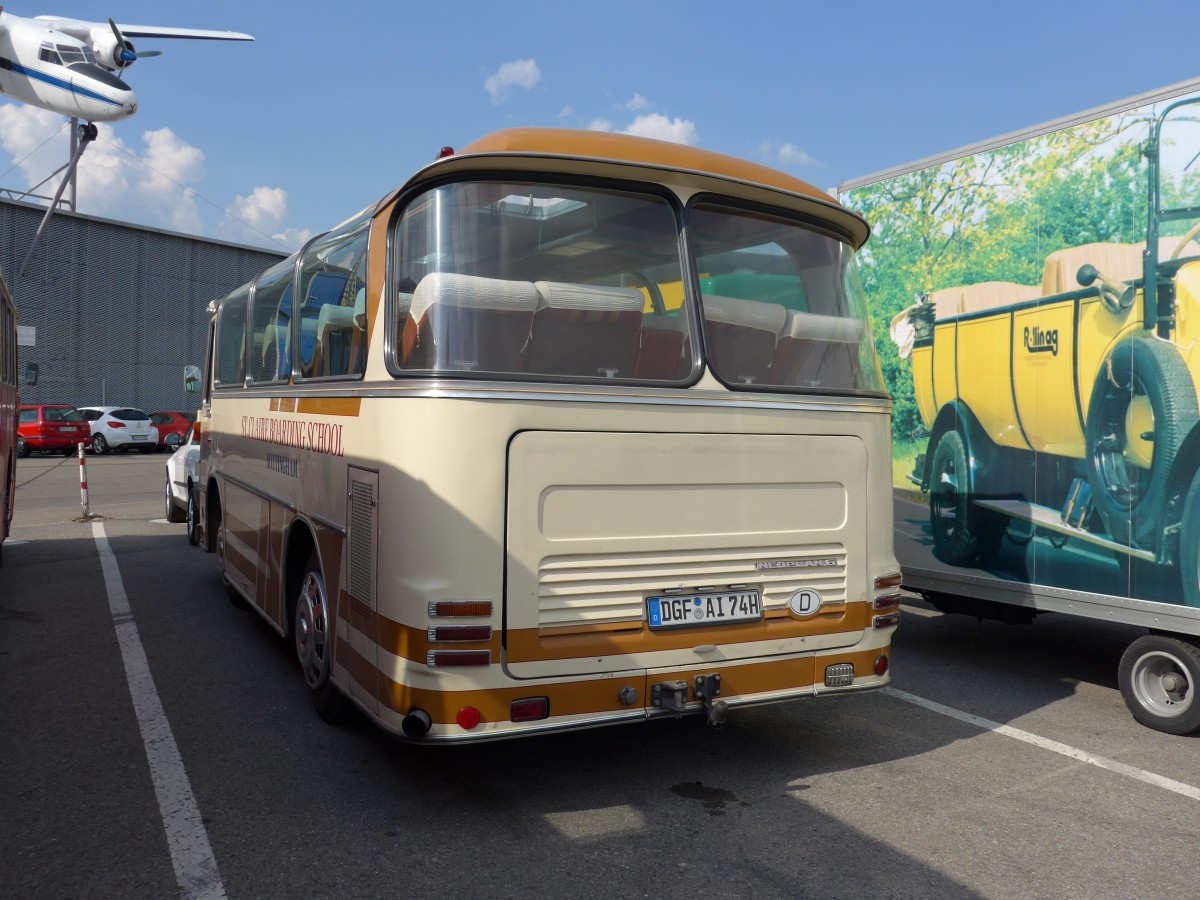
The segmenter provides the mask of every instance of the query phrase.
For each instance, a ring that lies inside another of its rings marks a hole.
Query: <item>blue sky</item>
[[[188,5],[136,0],[31,2],[6,2],[7,13],[242,31],[256,36],[254,44],[141,40],[138,49],[164,49],[164,57],[139,61],[125,76],[139,94],[139,114],[106,130],[86,157],[79,206],[84,212],[277,248],[327,229],[406,180],[444,145],[459,147],[498,128],[528,125],[628,130],[768,163],[824,188],[941,152],[1199,77],[1200,18],[1181,7],[1158,7],[1151,17],[1143,5],[1111,2],[885,3],[607,1],[603,3],[328,3],[214,0]],[[66,161],[65,131],[27,159],[26,154],[57,130],[62,120],[0,101],[0,186],[24,188]]]

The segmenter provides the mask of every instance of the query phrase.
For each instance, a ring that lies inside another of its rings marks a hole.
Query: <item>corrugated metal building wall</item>
[[[206,305],[282,258],[284,254],[61,211],[54,214],[23,277],[18,274],[46,208],[0,200],[0,266],[16,302],[20,325],[35,328],[36,346],[18,348],[19,373],[32,361],[39,366],[38,384],[21,388],[22,403],[115,404],[135,406],[146,411],[169,410],[196,411],[199,397],[183,391],[183,366],[203,364],[207,324]]]

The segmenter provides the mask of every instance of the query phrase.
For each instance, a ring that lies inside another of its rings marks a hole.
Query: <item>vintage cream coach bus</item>
[[[899,619],[899,570],[892,551],[890,416],[853,255],[869,236],[866,222],[807,184],[771,169],[688,147],[611,134],[522,128],[493,134],[456,153],[448,149],[398,190],[214,304],[204,384],[195,527],[205,548],[216,553],[228,588],[292,642],[319,713],[333,720],[348,699],[389,731],[415,740],[467,741],[694,713],[720,724],[736,706],[873,689],[887,684],[891,636]]]

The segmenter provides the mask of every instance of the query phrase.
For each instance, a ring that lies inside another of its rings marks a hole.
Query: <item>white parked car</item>
[[[195,545],[198,539],[198,510],[195,503],[193,488],[196,477],[196,469],[201,446],[195,440],[194,429],[189,432],[187,442],[174,452],[165,464],[165,516],[168,522],[177,523],[186,521],[189,542]]]
[[[116,406],[84,406],[77,409],[90,424],[92,453],[103,455],[111,450],[136,448],[145,453],[155,452],[158,444],[158,432],[145,412],[135,408]]]

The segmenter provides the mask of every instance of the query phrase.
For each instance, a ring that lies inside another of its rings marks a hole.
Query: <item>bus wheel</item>
[[[1162,341],[1144,338],[1130,338],[1118,344],[1099,371],[1091,397],[1085,431],[1089,481],[1096,507],[1110,537],[1120,542],[1145,548],[1154,547],[1167,499],[1170,472],[1183,439],[1198,417],[1196,392],[1189,373],[1176,348]]]
[[[344,703],[342,695],[330,680],[333,646],[330,628],[332,619],[326,589],[317,554],[314,549],[305,567],[305,574],[296,600],[292,630],[297,658],[318,714],[327,722],[334,724],[341,720]]]
[[[1200,648],[1184,640],[1168,636],[1151,634],[1142,637],[1132,643],[1122,656],[1118,673],[1120,689],[1124,700],[1134,718],[1143,725],[1169,734],[1184,735],[1200,730],[1200,699],[1196,694],[1200,681]]]
[[[196,503],[194,486],[189,486],[187,498],[188,498],[186,515],[187,529],[187,538],[190,544],[194,546],[199,544],[201,528],[200,528],[198,503]]]
[[[986,560],[996,557],[1006,526],[1005,518],[980,511],[975,512],[976,522],[972,528],[968,460],[962,436],[957,431],[947,431],[939,439],[933,454],[929,495],[930,519],[935,555],[948,564],[962,566],[972,564],[980,555]]]

